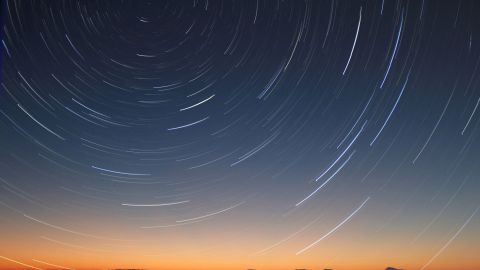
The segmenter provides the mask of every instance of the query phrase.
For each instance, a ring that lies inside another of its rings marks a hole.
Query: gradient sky
[[[480,1],[471,1],[187,1],[2,1],[3,20],[0,101],[0,269],[100,269],[125,268],[170,269],[291,269],[295,268],[369,270],[390,266],[407,269],[456,270],[480,269],[480,66]]]

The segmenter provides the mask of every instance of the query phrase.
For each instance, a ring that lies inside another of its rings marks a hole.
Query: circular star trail
[[[480,267],[474,251],[479,242],[480,143],[480,30],[477,14],[480,8],[476,1],[154,1],[7,1],[3,2],[2,67],[0,101],[0,237],[8,248],[0,248],[0,266],[67,269],[133,267],[168,269],[274,267],[382,268],[392,264],[413,269],[460,269]]]

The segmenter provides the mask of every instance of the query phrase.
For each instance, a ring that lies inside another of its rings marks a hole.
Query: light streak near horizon
[[[319,243],[319,242],[323,240],[332,234],[336,231],[342,226],[350,220],[357,212],[361,210],[370,198],[369,196],[366,200],[362,202],[362,204],[358,207],[348,216],[341,222],[331,230],[325,234],[320,238],[302,249],[297,252],[296,255],[299,255],[303,253]]]
[[[202,219],[212,216],[217,215],[224,212],[231,210],[245,203],[246,202],[242,202],[237,204],[236,204],[232,206],[215,212],[206,214],[204,215],[192,218],[185,219],[176,221],[177,223],[181,223],[191,221]]]
[[[176,205],[180,204],[184,204],[189,202],[191,201],[187,200],[185,201],[171,202],[167,203],[151,204],[136,204],[126,203],[122,203],[123,206],[142,207],[150,207],[165,206]]]
[[[38,262],[44,264],[58,268],[63,269],[72,270],[76,270],[73,268],[66,267],[51,263],[35,259],[32,259],[32,261]]]
[[[473,212],[462,225],[450,239],[443,245],[441,249],[438,250],[429,260],[425,265],[420,268],[420,270],[422,270],[426,268],[443,252],[456,238],[470,222],[480,208],[480,207],[477,207]]]
[[[16,260],[5,257],[0,255],[0,258],[5,260],[13,262],[17,264],[18,264],[31,268],[39,270],[43,270],[45,269],[39,268],[38,268],[34,266],[21,262],[20,262]]]

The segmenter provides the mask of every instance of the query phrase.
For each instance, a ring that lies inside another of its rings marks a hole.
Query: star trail
[[[126,268],[159,269],[384,269],[391,266],[406,269],[478,269],[480,237],[480,25],[478,1],[338,1],[292,1],[288,0],[204,1],[40,1],[2,0],[2,53],[0,97],[0,269],[103,269]]]

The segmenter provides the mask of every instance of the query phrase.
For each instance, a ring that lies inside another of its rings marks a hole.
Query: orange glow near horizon
[[[60,269],[54,265],[77,269],[109,269],[122,268],[199,270],[253,269],[277,270],[301,268],[314,269],[322,269],[326,268],[359,270],[382,269],[388,266],[396,266],[405,269],[420,269],[442,245],[446,238],[442,237],[429,239],[429,243],[421,242],[412,245],[401,236],[378,238],[372,238],[364,226],[358,222],[352,223],[303,254],[295,255],[291,250],[298,250],[304,240],[313,238],[311,233],[280,244],[262,253],[258,253],[276,242],[270,234],[257,231],[241,231],[239,226],[222,232],[197,234],[194,229],[186,235],[184,230],[181,234],[175,234],[174,230],[159,232],[155,240],[146,238],[128,239],[124,241],[106,241],[78,236],[44,227],[35,233],[28,231],[34,224],[24,227],[19,227],[18,235],[2,235],[2,253],[0,259],[0,269],[27,269],[21,263],[43,269]],[[459,238],[426,268],[433,270],[455,270],[478,269],[480,265],[477,258],[476,250],[480,235],[471,235]],[[169,243],[167,249],[165,243]]]

